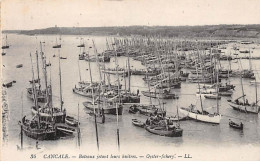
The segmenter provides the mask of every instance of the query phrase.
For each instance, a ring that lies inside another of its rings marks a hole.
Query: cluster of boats
[[[119,139],[118,116],[123,114],[127,107],[130,114],[134,114],[138,113],[147,119],[143,122],[137,119],[132,120],[133,125],[143,128],[153,134],[171,137],[181,137],[185,129],[182,129],[180,122],[191,119],[213,124],[220,124],[222,117],[219,108],[219,101],[223,96],[228,97],[232,96],[235,86],[229,81],[230,77],[239,77],[243,87],[243,78],[256,79],[251,66],[249,70],[241,70],[234,72],[231,68],[225,69],[221,66],[221,62],[219,54],[221,47],[227,42],[201,42],[198,50],[198,43],[185,41],[180,43],[169,40],[162,40],[154,38],[143,38],[129,39],[125,38],[123,39],[114,39],[111,44],[107,43],[107,49],[99,55],[93,40],[92,45],[87,47],[94,50],[94,55],[90,56],[90,53],[85,51],[86,43],[82,42],[77,46],[80,50],[80,52],[78,60],[84,60],[88,62],[89,81],[85,81],[81,79],[80,65],[78,61],[79,80],[72,88],[72,93],[85,97],[87,99],[83,103],[85,109],[89,111],[89,115],[95,117],[95,125],[97,138],[98,138],[97,127],[97,119],[101,119],[101,123],[105,124],[105,115],[109,114],[117,116],[118,141]],[[23,116],[19,122],[21,129],[21,141],[23,132],[28,137],[38,140],[54,140],[66,136],[80,135],[80,121],[74,117],[67,115],[67,111],[64,107],[64,102],[62,96],[62,86],[60,60],[62,59],[59,53],[59,66],[60,106],[54,106],[52,98],[53,97],[51,76],[47,76],[47,66],[51,64],[46,62],[46,57],[42,49],[42,42],[40,42],[40,52],[36,51],[36,70],[37,74],[35,77],[32,56],[31,54],[32,78],[29,82],[31,86],[27,88],[27,96],[34,102],[34,106],[31,107],[32,117]],[[176,107],[177,115],[173,116],[167,115],[163,100],[170,99],[177,100],[181,95],[177,94],[176,90],[182,87],[181,83],[185,81],[188,83],[194,83],[198,86],[195,94],[199,97],[200,103],[200,108],[193,104],[185,107]],[[228,100],[229,105],[234,109],[240,112],[258,114],[260,110],[258,103],[257,90],[257,80],[254,81],[256,92],[256,101],[252,103],[247,102],[242,86],[242,96],[234,100]],[[130,80],[132,76],[142,76],[147,88],[140,91],[138,88],[136,93],[132,92]],[[203,98],[215,100],[216,106],[213,113],[206,110],[202,101]],[[130,57],[141,62],[145,68],[140,70],[131,68]],[[90,62],[96,62],[98,70],[94,71],[100,76],[99,81],[92,80],[92,71]],[[127,59],[125,68],[119,68],[118,58],[125,55]],[[233,121],[229,121],[229,126],[238,129],[243,129],[243,123],[238,124]],[[106,68],[106,64],[113,56],[115,63],[115,68]],[[142,96],[149,97],[150,103],[146,104],[142,103],[140,97]],[[61,43],[56,42],[55,49],[61,48]],[[121,85],[119,77],[123,77],[125,85]],[[111,82],[110,76],[115,76],[116,82]],[[39,61],[42,61],[42,69],[39,68]],[[40,78],[40,70],[43,74],[43,79]],[[227,83],[221,83],[224,78]],[[13,84],[5,84],[6,87]],[[159,105],[154,102],[158,101]]]

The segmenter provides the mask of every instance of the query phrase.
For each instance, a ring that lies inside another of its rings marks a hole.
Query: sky
[[[1,5],[1,26],[2,30],[23,30],[38,29],[57,26],[60,27],[88,27],[111,26],[127,26],[136,25],[159,26],[199,25],[233,24],[260,24],[260,0],[2,0]]]

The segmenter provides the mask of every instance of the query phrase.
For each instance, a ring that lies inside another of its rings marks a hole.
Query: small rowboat
[[[23,64],[18,64],[20,65],[16,65],[16,68],[20,68],[23,67]]]
[[[183,129],[182,129],[178,127],[171,128],[167,130],[165,127],[155,126],[146,126],[145,128],[148,132],[162,136],[173,137],[181,137],[183,132]]]
[[[3,84],[3,87],[10,88],[8,87],[12,87],[13,82],[8,82],[10,83]]]
[[[69,116],[66,116],[65,121],[66,124],[72,126],[77,127],[79,125],[79,121],[73,117]]]
[[[132,124],[138,127],[142,127],[142,129],[145,125],[146,124],[136,119],[132,119]]]
[[[204,95],[205,98],[210,99],[221,99],[221,96],[219,96],[212,94],[208,94],[210,95]]]
[[[242,122],[239,124],[236,123],[232,121],[230,121],[229,124],[230,127],[237,129],[243,130],[243,123]]]

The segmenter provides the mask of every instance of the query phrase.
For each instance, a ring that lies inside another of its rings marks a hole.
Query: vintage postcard
[[[211,160],[256,161],[260,160],[260,72],[260,0],[90,0],[1,0],[1,9],[1,132],[0,159],[4,161],[126,161],[194,161]]]

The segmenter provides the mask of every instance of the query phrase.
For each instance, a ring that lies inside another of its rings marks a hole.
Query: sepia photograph
[[[2,0],[0,4],[1,46],[0,68],[1,72],[1,120],[0,161],[201,161],[260,161],[260,155],[260,4],[260,0],[88,0]]]

